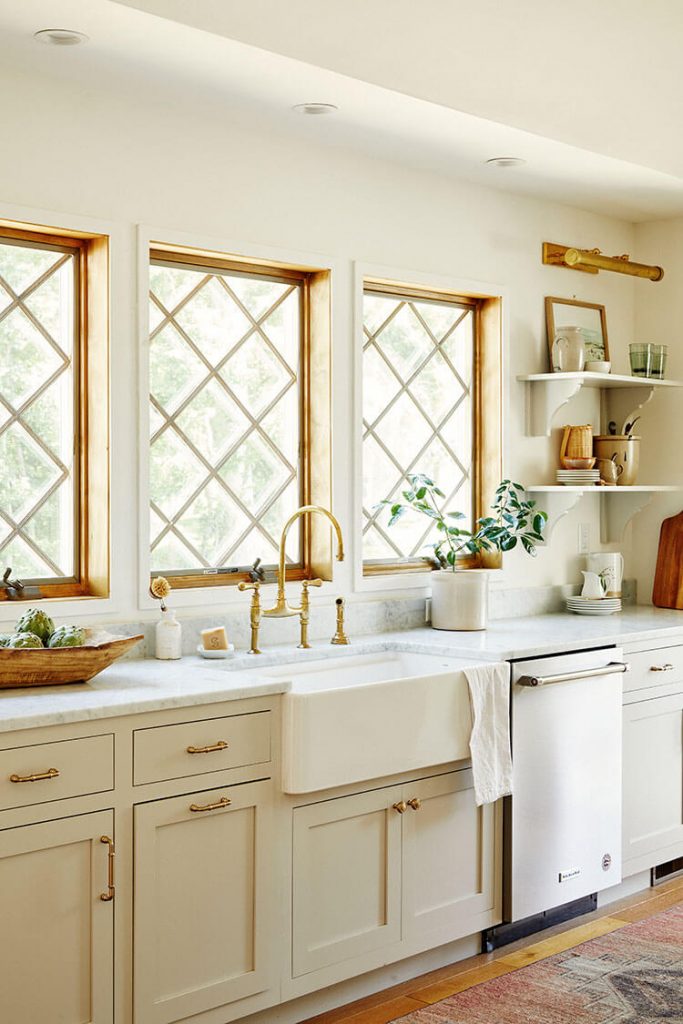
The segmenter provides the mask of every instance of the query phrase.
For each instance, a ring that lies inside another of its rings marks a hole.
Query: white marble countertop
[[[287,692],[290,685],[285,676],[274,679],[260,673],[269,666],[340,657],[391,650],[444,654],[477,662],[512,660],[637,641],[683,639],[683,612],[633,606],[614,616],[590,617],[555,614],[492,621],[486,631],[469,633],[439,632],[428,627],[356,638],[349,647],[334,647],[321,641],[305,652],[291,647],[272,647],[256,658],[243,653],[228,661],[208,661],[192,655],[175,662],[160,662],[154,659],[121,661],[107,669],[88,684],[4,690],[0,692],[0,732],[127,715],[136,713],[202,705]]]

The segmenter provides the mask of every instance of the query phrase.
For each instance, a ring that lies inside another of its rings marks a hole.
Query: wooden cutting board
[[[656,607],[683,609],[683,511],[675,516],[664,520],[660,532],[659,547],[653,589],[652,602]]]

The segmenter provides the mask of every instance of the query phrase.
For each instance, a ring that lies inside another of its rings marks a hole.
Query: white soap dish
[[[203,658],[213,660],[219,660],[234,657],[235,649],[233,644],[229,644],[227,649],[205,649],[202,644],[198,644],[196,649],[198,654]]]

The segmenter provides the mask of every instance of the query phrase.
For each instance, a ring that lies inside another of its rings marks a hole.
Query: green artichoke
[[[15,634],[24,633],[30,633],[40,638],[45,645],[55,628],[53,620],[42,609],[31,608],[26,610],[16,623],[15,630]]]
[[[76,647],[84,644],[86,637],[86,631],[80,627],[66,625],[58,627],[52,634],[47,645],[50,648]]]
[[[11,636],[7,644],[7,648],[43,648],[43,643],[40,637],[29,631],[16,632]]]

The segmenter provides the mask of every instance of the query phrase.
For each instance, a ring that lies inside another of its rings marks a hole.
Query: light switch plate
[[[586,523],[582,523],[578,525],[578,554],[583,555],[590,553],[590,524]]]

